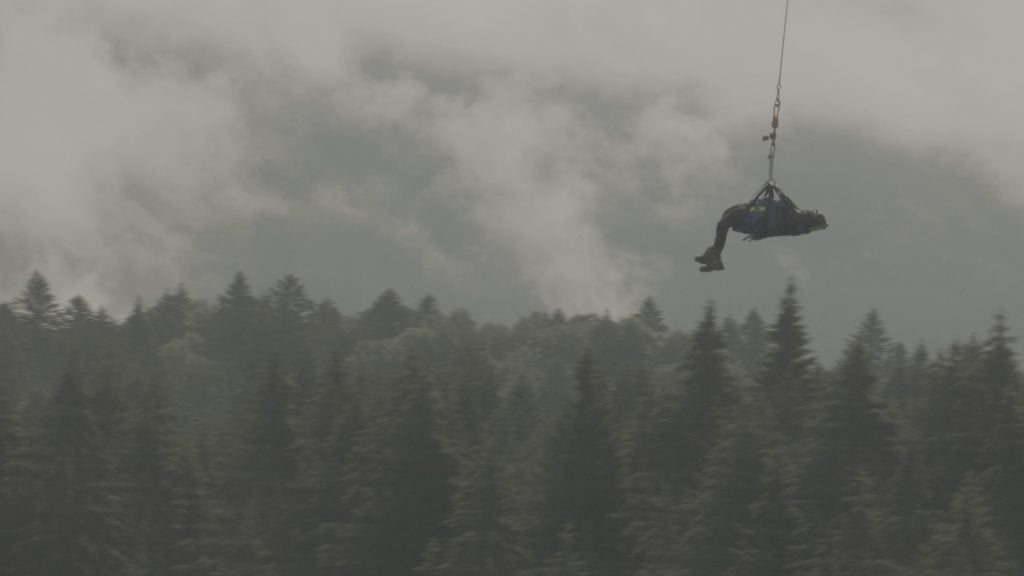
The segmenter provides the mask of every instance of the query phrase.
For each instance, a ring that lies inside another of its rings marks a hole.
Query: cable
[[[768,183],[774,184],[774,169],[775,151],[777,139],[777,130],[779,123],[779,116],[781,108],[781,100],[782,78],[785,50],[785,43],[788,24],[789,0],[786,0],[781,44],[776,98],[773,107],[772,121],[771,123],[772,129],[771,133],[763,138],[763,140],[770,140],[770,151],[768,156],[769,162],[769,172]]]

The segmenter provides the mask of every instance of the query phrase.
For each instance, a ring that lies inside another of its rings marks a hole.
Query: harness
[[[742,223],[733,229],[747,235],[744,240],[759,240],[767,237],[805,233],[806,231],[798,230],[799,220],[796,216],[800,210],[791,199],[772,181],[767,181],[759,190],[747,205],[744,219]]]

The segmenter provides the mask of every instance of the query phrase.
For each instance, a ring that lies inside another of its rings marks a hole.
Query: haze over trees
[[[931,350],[890,341],[878,311],[868,311],[834,366],[824,366],[815,356],[795,284],[786,285],[776,310],[722,318],[711,302],[691,330],[671,330],[654,300],[646,299],[631,318],[534,312],[510,326],[477,323],[465,310],[446,310],[429,294],[411,306],[390,289],[357,315],[313,298],[298,278],[287,275],[259,294],[239,272],[213,303],[196,298],[180,285],[118,321],[80,297],[61,304],[42,275],[33,275],[18,298],[0,305],[0,561],[10,575],[487,575],[909,575],[1018,574],[1024,565],[1024,434],[1019,368],[1007,319],[996,315],[989,334]]]

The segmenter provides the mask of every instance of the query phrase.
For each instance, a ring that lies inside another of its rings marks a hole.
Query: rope
[[[774,169],[775,151],[777,139],[777,130],[779,123],[779,117],[781,106],[782,75],[785,51],[785,43],[788,24],[789,0],[786,0],[782,38],[780,51],[779,68],[776,98],[773,105],[773,112],[771,125],[772,129],[771,133],[762,139],[771,141],[770,150],[768,157],[769,161],[769,174],[768,183],[774,184]]]

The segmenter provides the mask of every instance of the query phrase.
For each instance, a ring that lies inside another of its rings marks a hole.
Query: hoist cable
[[[769,172],[768,183],[774,186],[774,169],[775,151],[777,139],[777,130],[779,123],[779,117],[781,106],[781,100],[782,78],[785,50],[785,43],[788,24],[789,0],[786,0],[780,52],[779,67],[776,98],[773,107],[772,121],[771,123],[772,129],[771,133],[763,138],[765,140],[770,140],[770,151],[768,156],[769,162]]]

